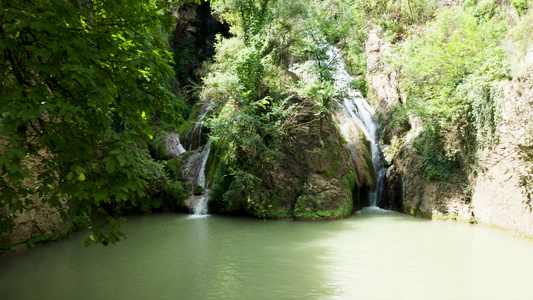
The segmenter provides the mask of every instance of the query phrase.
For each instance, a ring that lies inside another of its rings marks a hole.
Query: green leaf
[[[123,167],[126,163],[126,157],[124,153],[122,153],[117,156],[117,160],[118,160],[121,167]]]
[[[6,133],[0,143],[0,168],[2,172],[0,179],[0,212],[9,206],[16,211],[24,211],[24,204],[15,200],[34,192],[53,206],[59,206],[65,198],[77,198],[79,206],[87,212],[93,209],[96,196],[102,201],[121,201],[132,196],[116,188],[117,182],[127,182],[126,178],[137,181],[143,167],[135,163],[130,153],[139,151],[139,146],[144,144],[155,115],[164,108],[164,115],[179,116],[181,107],[178,100],[170,91],[170,84],[173,73],[171,58],[166,51],[165,46],[172,29],[172,17],[167,13],[171,5],[170,1],[130,1],[124,6],[115,1],[91,1],[91,8],[87,9],[85,1],[7,1],[12,4],[2,6],[2,30],[0,42],[0,64],[3,70],[0,97],[2,104],[0,131]],[[24,179],[29,176],[28,166],[36,165],[28,155],[37,149],[47,154],[45,160],[34,159],[41,167],[36,188],[28,190]],[[102,233],[97,229],[87,243],[102,242]],[[135,70],[143,70],[151,81],[143,80]],[[177,126],[176,118],[169,118],[169,126]]]
[[[77,174],[82,174],[87,171],[86,170],[86,169],[80,166],[76,166],[75,171]]]
[[[106,165],[106,169],[109,174],[111,174],[115,171],[116,165],[116,161],[114,160],[109,160],[107,164]]]
[[[85,181],[86,177],[85,177],[84,173],[80,173],[78,177],[78,180],[83,181]]]

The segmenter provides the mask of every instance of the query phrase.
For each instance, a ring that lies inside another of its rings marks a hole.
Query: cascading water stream
[[[355,79],[346,71],[346,66],[339,49],[329,44],[327,54],[330,59],[329,66],[335,69],[333,77],[335,81],[335,89],[342,96],[337,101],[338,107],[346,117],[356,124],[363,132],[370,142],[372,160],[376,176],[376,188],[374,192],[370,191],[368,196],[370,206],[378,206],[382,197],[384,189],[384,178],[387,172],[387,168],[384,163],[383,156],[379,144],[379,124],[373,107],[364,99],[359,91],[351,87],[350,84]],[[343,135],[349,134],[343,131]]]
[[[310,35],[319,48],[327,53],[327,58],[318,62],[316,61],[309,61],[301,65],[298,64],[291,67],[290,70],[308,78],[313,76],[308,73],[308,66],[318,64],[329,69],[333,69],[333,78],[335,82],[335,90],[341,96],[336,100],[338,109],[335,115],[336,120],[342,135],[348,141],[353,141],[352,145],[347,145],[354,159],[358,154],[356,149],[353,134],[357,129],[363,132],[363,133],[370,142],[373,167],[376,175],[376,187],[374,191],[369,191],[368,196],[369,207],[376,207],[380,204],[385,188],[385,183],[384,179],[387,172],[385,161],[379,145],[379,124],[373,107],[364,99],[359,90],[355,89],[349,85],[355,80],[347,71],[345,62],[340,49],[327,43],[318,31],[314,30]]]
[[[186,201],[187,205],[192,212],[191,217],[200,217],[208,215],[208,203],[209,197],[207,187],[208,185],[206,181],[206,169],[210,151],[211,149],[211,143],[209,142],[202,147],[202,132],[203,122],[209,110],[209,104],[205,104],[201,109],[201,114],[194,127],[189,132],[186,137],[186,141],[190,141],[189,148],[190,149],[194,147],[200,152],[188,157],[185,169],[185,176],[189,177],[189,182],[192,184],[203,188],[201,195],[196,194],[192,196]],[[196,142],[198,143],[196,147]]]
[[[203,121],[205,118],[210,108],[210,104],[204,104],[200,110],[202,113],[200,117],[197,121],[193,129],[188,132],[185,140],[188,141],[190,140],[189,149],[189,151],[191,151],[195,142],[194,138],[197,134],[198,138],[198,147],[200,147],[202,143],[202,135]]]
[[[197,181],[197,185],[203,187],[205,190],[203,194],[199,198],[195,204],[193,208],[193,215],[208,215],[208,210],[207,203],[209,199],[208,191],[206,188],[207,186],[205,174],[206,167],[209,156],[211,145],[208,141],[200,155],[202,159],[201,167],[200,168]]]

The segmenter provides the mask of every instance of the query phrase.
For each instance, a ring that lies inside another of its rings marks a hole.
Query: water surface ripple
[[[457,223],[429,221],[371,208],[344,220],[321,222],[303,222],[264,220],[210,216],[206,218],[188,218],[188,215],[165,214],[129,217],[124,226],[128,239],[116,245],[83,247],[83,243],[86,233],[78,233],[64,240],[0,259],[0,298],[4,300],[13,299],[533,299],[533,242],[494,229]]]

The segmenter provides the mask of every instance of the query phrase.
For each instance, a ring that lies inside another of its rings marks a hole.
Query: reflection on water
[[[128,239],[116,245],[83,247],[84,233],[76,234],[66,240],[0,259],[0,299],[7,299],[300,299],[530,299],[533,294],[533,243],[489,228],[455,223],[432,222],[376,209],[366,209],[345,220],[322,222],[267,221],[254,219],[213,216],[192,219],[185,215],[168,214],[132,217],[124,225]]]

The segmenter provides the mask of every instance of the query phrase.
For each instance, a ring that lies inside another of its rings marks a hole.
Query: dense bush
[[[298,5],[289,1],[234,1],[219,2],[214,6],[215,12],[232,25],[232,32],[236,35],[231,38],[218,38],[214,60],[208,67],[210,73],[206,76],[204,88],[201,94],[204,100],[212,102],[213,115],[205,122],[210,130],[210,137],[218,154],[216,166],[217,171],[210,171],[213,176],[212,198],[225,205],[233,204],[260,215],[262,210],[261,205],[264,194],[256,188],[264,171],[273,167],[277,158],[281,156],[279,148],[284,131],[282,127],[290,112],[290,107],[287,102],[290,97],[286,90],[284,82],[288,82],[292,79],[281,71],[287,55],[287,46],[292,43],[290,36],[280,42],[273,42],[290,29],[287,12],[279,9],[282,4],[290,10],[298,10]]]
[[[389,61],[397,70],[401,70],[401,90],[407,95],[407,110],[424,118],[426,122],[425,131],[419,138],[415,148],[423,157],[421,168],[429,179],[445,180],[454,173],[452,169],[467,165],[477,147],[497,142],[496,130],[499,114],[499,107],[503,97],[503,91],[499,82],[509,77],[509,65],[500,46],[500,41],[506,32],[506,25],[498,19],[493,2],[485,1],[467,6],[443,9],[421,34],[408,38],[397,50]]]
[[[424,174],[428,179],[443,182],[448,180],[450,176],[458,174],[460,165],[458,161],[446,154],[445,147],[445,142],[438,122],[427,122],[425,129],[415,140],[413,145],[416,152],[421,156],[421,160],[417,166]]]

